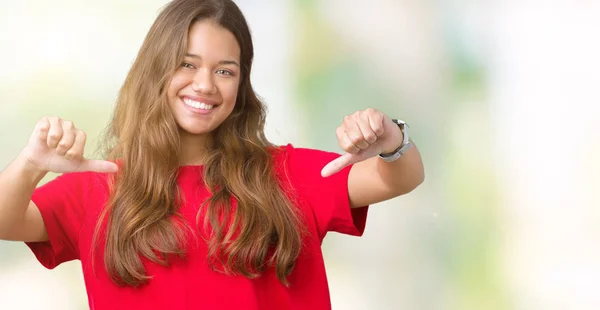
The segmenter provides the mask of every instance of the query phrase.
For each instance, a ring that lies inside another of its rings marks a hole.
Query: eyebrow
[[[235,65],[239,67],[241,66],[236,61],[232,60],[222,60],[218,62],[221,65]],[[188,57],[200,59],[203,59],[198,55],[196,54],[186,53],[185,56]]]

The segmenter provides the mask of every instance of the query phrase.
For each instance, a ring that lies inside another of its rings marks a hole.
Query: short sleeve
[[[85,218],[85,208],[87,193],[90,189],[90,172],[84,173],[72,173],[64,174],[37,188],[34,192],[31,199],[36,205],[40,211],[47,231],[49,240],[45,242],[25,242],[32,251],[43,266],[51,270],[62,263],[80,258],[78,245],[80,228]]]
[[[301,195],[300,199],[308,204],[312,210],[320,237],[324,238],[327,232],[331,231],[356,236],[362,236],[365,228],[368,210],[368,206],[351,209],[348,191],[348,178],[352,166],[348,166],[341,171],[327,178],[321,177],[321,170],[326,164],[340,156],[339,154],[317,150],[302,148],[298,148],[288,145],[285,149],[287,160],[286,166],[297,195]]]

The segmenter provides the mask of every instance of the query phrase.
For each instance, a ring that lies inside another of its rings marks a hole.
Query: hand
[[[74,127],[73,122],[63,120],[57,117],[44,117],[38,121],[26,147],[21,154],[33,168],[39,171],[60,173],[90,171],[114,173],[118,170],[118,166],[114,163],[108,161],[98,160],[90,160],[83,158],[83,154],[86,140],[86,134],[82,131]]]
[[[394,151],[402,144],[403,134],[399,127],[386,115],[377,110],[371,108],[363,111],[359,111],[345,117],[343,123],[337,128],[336,133],[340,147],[347,153],[327,164],[323,169],[321,173],[323,177],[328,177],[340,171],[344,168],[348,166],[378,155],[382,153],[390,153]]]

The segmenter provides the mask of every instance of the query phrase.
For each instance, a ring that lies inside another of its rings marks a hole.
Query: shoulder
[[[282,178],[284,182],[291,184],[295,189],[308,189],[311,193],[315,187],[324,186],[329,186],[331,181],[339,180],[338,176],[326,179],[321,177],[321,170],[331,161],[339,157],[341,154],[316,149],[308,148],[296,147],[291,144],[277,147],[272,149],[273,158],[273,162],[277,174]],[[339,181],[344,182],[344,180]]]
[[[366,220],[367,208],[352,212],[348,192],[348,183],[351,166],[346,167],[336,174],[325,178],[321,176],[321,171],[328,163],[342,155],[332,152],[307,148],[297,148],[289,144],[276,149],[275,164],[279,164],[279,170],[283,182],[291,185],[293,198],[299,205],[302,210],[311,216],[309,222],[313,222],[316,228],[315,232],[321,240],[329,230],[352,235],[361,235],[364,230]]]
[[[332,152],[309,148],[297,147],[291,144],[273,147],[270,150],[273,155],[274,160],[274,164],[280,167],[297,172],[303,172],[312,173],[316,168],[320,174],[320,170],[329,162],[339,157],[340,154]]]
[[[109,175],[104,173],[90,172],[75,172],[63,174],[37,188],[34,192],[31,199],[36,205],[44,217],[45,222],[54,219],[59,222],[64,226],[70,225],[77,227],[83,223],[86,218],[95,217],[99,215],[109,196]]]
[[[63,174],[57,177],[56,180],[60,180],[66,184],[69,184],[73,186],[84,187],[93,186],[106,185],[111,177],[109,173],[87,172],[72,172]]]
[[[93,196],[98,195],[106,196],[108,192],[109,186],[110,175],[106,173],[88,172],[72,172],[60,175],[48,182],[42,185],[36,190],[36,194],[39,195],[53,196],[57,198],[70,199],[78,198],[82,199]]]

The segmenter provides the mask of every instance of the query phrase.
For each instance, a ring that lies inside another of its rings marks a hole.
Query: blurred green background
[[[324,245],[334,309],[454,309],[458,310],[501,309],[600,309],[600,294],[596,293],[600,276],[598,176],[600,172],[599,102],[600,42],[598,37],[600,6],[597,2],[492,1],[328,0],[242,0],[238,2],[252,29],[255,42],[254,88],[270,107],[266,134],[274,143],[339,151],[334,132],[345,114],[371,107],[407,121],[425,162],[427,182],[410,194],[372,207],[364,238],[330,234]],[[2,147],[0,165],[5,168],[26,143],[36,121],[45,114],[70,119],[90,136],[87,152],[93,158],[97,140],[107,122],[119,88],[146,33],[165,0],[126,1],[25,0],[0,2],[0,116]],[[87,309],[87,302],[79,262],[71,262],[51,271],[44,270],[22,243],[0,242],[0,309]]]

